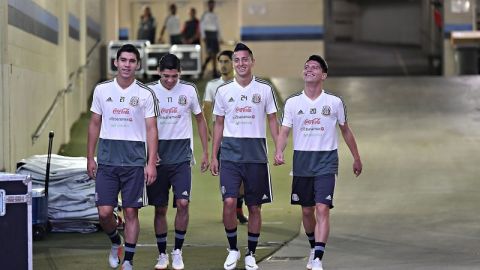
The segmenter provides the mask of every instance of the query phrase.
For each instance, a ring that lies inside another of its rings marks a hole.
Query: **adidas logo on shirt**
[[[264,194],[262,198],[262,200],[266,200],[270,198],[265,194]]]
[[[324,199],[329,200],[331,201],[332,199],[331,195],[329,195]]]
[[[105,101],[108,102],[113,102],[112,98],[110,97]]]
[[[228,102],[234,102],[234,101],[233,97],[231,97]]]
[[[301,115],[305,113],[301,110],[299,110],[297,114],[297,115]]]
[[[188,192],[186,190],[181,194],[184,196],[188,196]]]

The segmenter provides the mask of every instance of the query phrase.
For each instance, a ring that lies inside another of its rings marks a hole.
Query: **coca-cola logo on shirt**
[[[113,110],[113,114],[128,115],[130,114],[130,112],[129,108],[114,108]]]
[[[314,118],[312,119],[305,119],[304,121],[304,125],[319,125],[320,123],[320,118]]]
[[[250,106],[246,106],[242,107],[236,107],[235,110],[236,113],[251,113],[252,111],[252,107]]]
[[[162,108],[160,112],[160,113],[165,114],[174,114],[178,113],[178,111],[177,107],[172,107],[170,108]]]

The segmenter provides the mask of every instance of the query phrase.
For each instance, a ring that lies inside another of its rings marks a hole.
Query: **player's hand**
[[[210,163],[209,165],[208,157],[208,153],[204,153],[202,157],[201,167],[201,171],[202,173],[206,171],[207,171],[207,168],[208,170]]]
[[[218,159],[216,158],[212,158],[210,165],[210,170],[212,175],[214,176],[218,176],[219,172],[218,171],[219,166],[218,165]]]
[[[284,158],[283,152],[278,152],[275,154],[274,161],[274,166],[278,166],[283,164],[285,163]]]
[[[360,174],[361,174],[363,166],[361,160],[355,160],[353,164],[353,172],[357,178]]]
[[[153,184],[156,180],[157,172],[155,164],[146,164],[148,165],[144,168],[144,172],[145,180],[146,184],[149,185]]]
[[[95,180],[96,179],[97,165],[97,164],[93,158],[89,159],[87,159],[87,173],[90,178]]]

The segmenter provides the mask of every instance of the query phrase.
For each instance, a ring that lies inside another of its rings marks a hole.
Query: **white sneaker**
[[[133,266],[130,261],[124,261],[122,265],[121,270],[133,270]]]
[[[311,249],[310,253],[306,267],[307,269],[311,270],[312,268],[312,262],[314,258],[315,250],[316,249]]]
[[[120,262],[120,256],[122,253],[122,246],[114,245],[112,245],[111,250],[108,257],[108,261],[111,268],[116,268],[119,266]]]
[[[180,270],[184,269],[184,265],[182,255],[182,251],[180,249],[176,249],[171,252],[172,257],[172,268],[175,270]]]
[[[157,263],[155,266],[155,269],[158,270],[160,270],[167,269],[169,262],[169,258],[167,254],[163,253],[162,253],[158,256]]]
[[[317,258],[313,260],[312,263],[312,270],[323,270],[322,263],[322,261],[318,258]]]
[[[237,261],[240,259],[240,251],[227,249],[229,253],[225,261],[224,265],[224,269],[227,270],[232,270],[236,268]]]
[[[256,270],[258,269],[258,265],[256,264],[256,260],[254,254],[250,253],[249,254],[245,256],[245,269],[248,270]]]

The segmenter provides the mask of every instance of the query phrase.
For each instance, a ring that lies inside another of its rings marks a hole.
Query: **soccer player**
[[[218,87],[228,81],[232,80],[234,76],[232,57],[234,52],[230,50],[226,50],[219,53],[217,57],[218,64],[221,77],[216,79],[211,80],[207,83],[204,96],[203,107],[205,117],[209,122],[212,118],[213,127],[215,120],[215,118],[211,116],[212,108],[212,104]],[[244,193],[244,188],[242,183],[240,190],[239,196],[237,199],[237,206],[236,210],[237,216],[238,221],[242,224],[248,223],[248,218],[244,215],[243,211]],[[209,135],[211,135],[211,130],[209,127]],[[208,128],[209,126],[207,121]]]
[[[276,143],[278,134],[278,125],[276,116],[277,106],[272,86],[265,81],[255,77],[252,72],[255,61],[252,51],[243,43],[238,43],[235,47],[233,57],[235,72],[235,78],[219,87],[215,96],[215,101],[213,113],[216,117],[213,136],[211,171],[214,176],[220,174],[220,184],[223,201],[223,221],[229,245],[229,253],[224,264],[224,269],[235,269],[240,253],[237,246],[237,235],[236,204],[240,186],[243,181],[245,189],[245,201],[249,211],[248,234],[248,248],[245,258],[245,269],[250,270],[259,269],[256,263],[255,254],[261,228],[261,205],[272,201],[272,191],[268,166],[266,139],[266,117],[268,121],[272,138]],[[220,148],[220,167],[217,155]]]
[[[217,54],[220,50],[221,37],[220,26],[218,16],[214,13],[215,5],[215,0],[208,0],[208,10],[202,16],[200,20],[200,31],[201,37],[204,42],[206,50],[207,56],[202,66],[201,72],[202,76],[205,72],[208,63],[212,60],[213,67],[212,72],[214,78],[218,77],[217,74],[216,62],[215,59]]]
[[[182,248],[189,220],[189,204],[191,193],[191,166],[193,159],[193,144],[192,113],[197,123],[203,150],[201,161],[201,171],[205,172],[209,166],[207,125],[201,110],[195,85],[184,81],[179,80],[181,71],[180,61],[174,54],[166,54],[160,59],[158,70],[160,77],[159,81],[149,84],[157,96],[160,109],[160,114],[158,118],[158,150],[159,164],[157,168],[157,181],[147,188],[149,203],[155,206],[154,226],[159,254],[158,260],[155,269],[166,269],[170,261],[166,252],[167,238],[167,213],[170,187],[172,187],[174,205],[177,209],[175,220],[175,244],[172,254],[172,269],[184,269],[182,254]]]
[[[362,171],[362,165],[354,135],[347,123],[347,116],[345,106],[342,99],[327,91],[323,90],[323,83],[327,77],[328,67],[326,61],[318,55],[312,55],[307,60],[303,68],[304,90],[287,98],[285,104],[284,113],[276,147],[275,165],[284,164],[284,156],[283,152],[286,146],[290,129],[293,129],[293,179],[291,197],[291,203],[301,205],[303,225],[311,247],[307,269],[322,270],[322,260],[329,233],[329,210],[333,207],[334,189],[338,171],[337,135],[336,126],[338,124],[343,137],[353,156],[353,173],[358,177]]]
[[[94,91],[91,109],[92,114],[88,129],[87,150],[87,170],[90,177],[96,180],[95,194],[100,224],[112,242],[111,251],[108,259],[110,267],[115,268],[120,264],[121,242],[113,212],[118,203],[118,194],[121,190],[125,224],[124,234],[125,238],[125,252],[122,269],[133,269],[133,258],[140,228],[138,217],[138,209],[143,206],[144,181],[149,185],[155,181],[157,172],[155,168],[157,143],[157,122],[158,108],[155,95],[151,89],[135,79],[135,72],[140,66],[140,55],[137,49],[131,44],[126,44],[119,49],[114,63],[118,70],[116,77],[112,80],[106,81],[97,85]],[[94,158],[97,141],[98,139],[97,163]],[[145,141],[148,149],[148,160],[146,154]]]

